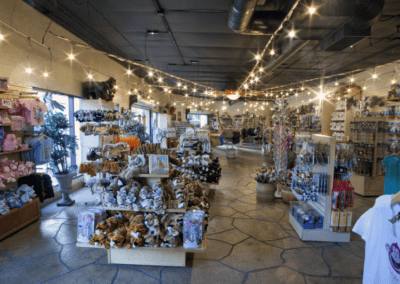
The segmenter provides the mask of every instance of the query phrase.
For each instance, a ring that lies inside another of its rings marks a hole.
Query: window
[[[150,116],[150,110],[137,107],[132,106],[131,110],[136,113],[142,115],[142,118],[140,122],[145,124],[146,132],[146,134],[150,137],[151,133]],[[137,118],[138,120],[140,119],[138,118]]]
[[[189,123],[193,124],[196,128],[201,128],[207,125],[208,123],[208,119],[207,115],[200,115],[188,114],[188,117]]]
[[[71,96],[59,94],[53,94],[53,99],[61,104],[66,107],[62,113],[65,114],[71,126],[72,126],[70,130],[70,135],[75,135],[79,133],[79,124],[75,123],[74,119],[73,114],[79,107],[79,99]],[[52,176],[50,169],[48,167],[48,163],[43,165],[36,165],[36,172],[41,173],[46,173]],[[76,155],[76,153],[72,153],[71,157],[67,160],[73,165],[79,165],[81,161],[80,155]],[[45,92],[41,90],[35,90],[38,92],[38,96],[42,101],[45,94]],[[53,176],[52,179],[53,185],[57,185],[58,183],[56,179]],[[35,130],[40,130],[40,127],[35,127]],[[56,110],[57,112],[61,112],[60,110]]]

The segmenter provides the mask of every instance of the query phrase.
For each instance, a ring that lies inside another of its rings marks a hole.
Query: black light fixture
[[[151,35],[155,35],[159,34],[159,31],[155,30],[148,30],[147,33]]]

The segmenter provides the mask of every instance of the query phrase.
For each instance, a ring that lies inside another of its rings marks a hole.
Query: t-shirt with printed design
[[[353,231],[361,236],[366,241],[365,250],[365,254],[363,278],[363,284],[369,284],[382,283],[389,284],[400,283],[400,221],[395,223],[397,237],[395,236],[392,223],[388,221],[400,212],[400,205],[395,205],[392,210],[391,203],[392,195],[384,195],[377,199],[374,206],[361,216],[354,226]]]

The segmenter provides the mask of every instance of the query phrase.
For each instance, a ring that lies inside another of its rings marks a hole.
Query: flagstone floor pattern
[[[250,284],[257,283],[362,283],[365,242],[352,232],[351,243],[309,242],[302,242],[288,222],[288,205],[279,200],[272,203],[256,202],[256,191],[255,170],[268,159],[257,151],[246,149],[240,151],[236,159],[226,159],[224,150],[216,150],[216,155],[220,157],[223,175],[211,204],[209,225],[207,235],[207,252],[203,254],[188,254],[186,268],[148,266],[108,265],[105,249],[76,248],[77,212],[87,206],[84,202],[93,202],[94,198],[87,187],[73,194],[76,204],[69,208],[60,208],[54,203],[42,208],[42,218],[38,221],[0,242],[0,283],[167,283],[227,283],[231,284],[242,283]],[[375,199],[356,196],[353,223],[367,210],[372,207]]]

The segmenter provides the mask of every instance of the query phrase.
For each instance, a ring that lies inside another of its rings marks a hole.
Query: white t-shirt
[[[391,203],[392,195],[385,195],[376,199],[375,205],[360,217],[354,226],[353,231],[361,236],[366,241],[363,280],[363,284],[373,284],[380,283],[389,284],[400,283],[400,221],[395,222],[397,237],[394,235],[392,223],[388,221],[400,212],[400,205],[395,205],[392,211]]]

